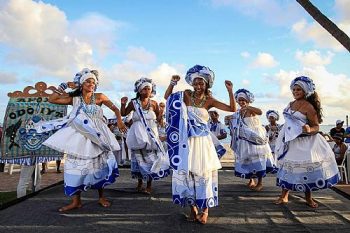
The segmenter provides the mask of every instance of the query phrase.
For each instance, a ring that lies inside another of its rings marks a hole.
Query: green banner
[[[10,98],[5,115],[3,127],[3,135],[1,143],[2,159],[3,161],[11,163],[24,163],[22,160],[27,160],[25,163],[29,163],[28,160],[34,160],[38,157],[57,157],[62,156],[62,153],[51,149],[41,144],[55,132],[38,133],[35,128],[41,122],[64,117],[67,112],[67,106],[48,103],[48,97],[24,97],[22,98],[18,97],[16,98]]]

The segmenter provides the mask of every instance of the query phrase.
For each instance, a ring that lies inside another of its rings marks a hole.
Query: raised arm
[[[123,116],[127,116],[130,112],[134,110],[134,106],[133,105],[131,100],[127,106],[126,105],[128,101],[128,97],[122,97],[121,100],[121,115]]]
[[[109,99],[108,97],[101,93],[99,97],[100,101],[101,99],[101,104],[105,105],[106,106],[114,112],[116,116],[117,120],[117,125],[120,131],[124,133],[128,130],[127,129],[125,125],[122,121],[122,120],[119,108],[112,103]]]
[[[180,80],[180,76],[178,75],[173,75],[171,79],[171,81],[167,89],[166,90],[165,95],[164,93],[164,98],[167,100],[168,97],[172,94],[174,86],[178,84],[176,83]]]
[[[48,100],[50,103],[62,105],[72,105],[73,103],[73,97],[71,97],[66,93],[59,94],[57,93],[52,93],[54,94],[50,95]]]
[[[228,105],[217,100],[213,98],[213,102],[210,107],[214,107],[224,111],[233,112],[234,112],[238,109],[236,109],[236,103],[233,94],[233,85],[231,81],[226,80],[225,83],[226,88],[228,92],[230,101],[230,105]]]

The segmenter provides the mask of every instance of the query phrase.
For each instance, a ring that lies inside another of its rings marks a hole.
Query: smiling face
[[[293,90],[292,88],[292,92],[294,99],[298,100],[306,98],[305,97],[305,93],[303,89],[298,85],[294,85]]]
[[[206,87],[206,82],[201,78],[195,78],[192,83],[192,85],[196,94],[201,94],[205,93]]]
[[[90,78],[85,81],[84,82],[82,86],[83,91],[89,92],[93,92],[95,89],[96,84],[94,79],[92,78]]]
[[[237,103],[238,101],[238,103],[241,108],[246,107],[250,104],[249,103],[245,98],[241,97],[239,97]]]
[[[141,97],[145,98],[149,98],[151,96],[152,92],[152,88],[149,86],[145,86],[142,90],[141,88],[140,95]]]

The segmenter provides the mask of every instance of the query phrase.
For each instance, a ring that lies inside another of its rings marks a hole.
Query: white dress
[[[238,123],[231,128],[239,127],[232,133],[233,137],[233,142],[232,148],[234,151],[236,156],[235,171],[235,176],[243,178],[248,179],[256,177],[262,177],[266,176],[266,173],[270,173],[276,172],[276,168],[275,163],[269,144],[267,143],[266,132],[265,128],[262,125],[258,116],[246,117],[242,119],[237,111],[234,115],[233,119],[239,119],[244,122]],[[264,139],[262,143],[254,143],[252,138],[257,137]]]
[[[96,110],[92,113],[86,113],[80,97],[73,97],[73,109],[69,116],[65,119],[60,121],[52,121],[54,126],[50,126],[50,122],[46,122],[45,125],[41,126],[42,130],[51,129],[55,128],[59,123],[61,128],[42,144],[56,150],[68,154],[64,164],[64,178],[65,194],[71,196],[79,192],[89,188],[98,189],[102,188],[106,185],[113,183],[119,174],[118,167],[113,152],[121,149],[114,135],[103,120],[103,112],[101,107],[97,105],[91,106]]]
[[[169,165],[168,163],[164,163],[160,161],[163,156],[157,146],[154,142],[150,137],[144,125],[141,120],[139,115],[137,111],[134,111],[132,117],[133,122],[128,132],[126,140],[128,147],[131,152],[131,172],[132,178],[138,179],[151,180],[157,180],[166,177],[170,174]],[[143,111],[143,115],[148,125],[158,139],[159,140],[157,124],[156,123],[156,115],[154,111],[150,108],[149,110]],[[155,167],[158,162],[160,167],[154,171]]]
[[[326,140],[319,133],[311,136],[302,136],[302,126],[307,123],[307,119],[305,115],[300,112],[291,110],[289,106],[284,110],[285,123],[281,130],[278,138],[276,142],[276,147],[275,151],[278,162],[277,185],[285,189],[303,192],[328,188],[336,184],[340,178],[333,151]]]
[[[218,205],[218,170],[221,166],[211,135],[209,133],[205,136],[189,136],[188,141],[188,150],[189,150],[187,159],[188,165],[188,171],[182,170],[173,170],[172,185],[173,200],[175,204],[178,204],[182,206],[192,205],[196,205],[200,208],[214,207]],[[192,106],[188,106],[187,111],[197,116],[206,126],[209,119],[209,115],[206,109],[202,108],[197,108]]]

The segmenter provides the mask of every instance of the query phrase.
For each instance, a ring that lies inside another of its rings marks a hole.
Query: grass
[[[16,199],[17,198],[16,195],[16,191],[13,191],[9,192],[0,192],[0,207],[6,203]]]

